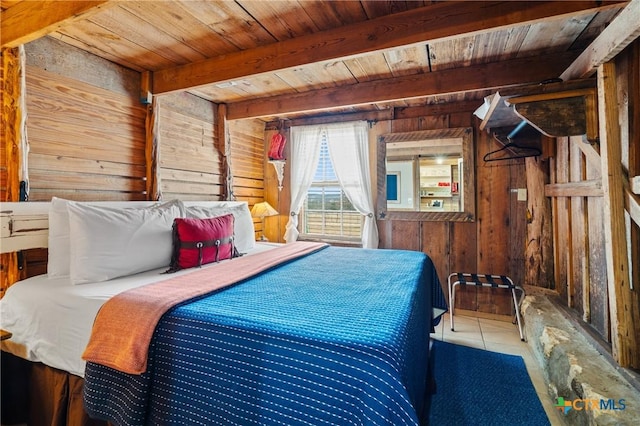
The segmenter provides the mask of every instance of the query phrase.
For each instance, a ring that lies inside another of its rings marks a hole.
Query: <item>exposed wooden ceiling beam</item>
[[[310,117],[305,117],[289,119],[283,121],[279,120],[265,123],[265,130],[280,130],[281,126],[285,128],[289,128],[293,126],[297,126],[314,125],[330,123],[364,120],[369,121],[384,121],[393,119],[393,110],[387,109],[388,110],[368,111],[362,111],[350,113],[344,113],[329,115],[322,115]]]
[[[23,1],[3,11],[0,16],[0,35],[2,47],[15,47],[29,42],[53,32],[71,22],[83,19],[116,3],[108,0],[52,1],[48,1]]]
[[[471,34],[489,29],[502,29],[517,25],[565,15],[573,15],[618,5],[622,1],[571,1],[567,2],[549,1],[520,1],[494,2],[443,2],[351,25],[336,28],[251,49],[155,72],[153,78],[153,94],[160,94],[280,70],[312,63],[351,57],[367,53]]]
[[[559,76],[565,81],[581,78],[585,78],[594,74],[598,66],[610,60],[631,43],[640,35],[640,0],[631,0],[618,15],[566,70]]]
[[[380,110],[374,110],[346,113],[342,113],[295,118],[288,118],[283,122],[279,120],[267,122],[265,126],[265,130],[277,130],[284,122],[284,127],[308,125],[327,123],[353,121],[357,120],[378,121],[413,118],[429,116],[447,115],[457,113],[474,111],[478,106],[479,100],[464,100],[455,102],[404,107],[399,107]]]
[[[417,117],[444,115],[466,112],[472,112],[476,110],[481,102],[478,100],[464,100],[454,102],[439,104],[429,104],[420,106],[402,107],[395,108],[394,113],[394,119],[419,118]]]
[[[492,89],[514,85],[536,83],[557,76],[576,57],[574,52],[546,56],[543,63],[538,57],[529,57],[420,74],[367,82],[332,88],[315,90],[294,95],[282,95],[248,100],[228,104],[228,119],[243,119],[303,112],[317,111],[325,109],[391,101],[443,94]]]

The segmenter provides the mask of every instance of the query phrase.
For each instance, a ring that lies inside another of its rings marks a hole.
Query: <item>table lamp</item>
[[[256,218],[260,218],[262,222],[262,234],[259,241],[268,241],[264,234],[264,218],[268,216],[274,216],[279,214],[269,203],[265,201],[265,202],[256,203],[251,209],[251,213],[252,217]]]

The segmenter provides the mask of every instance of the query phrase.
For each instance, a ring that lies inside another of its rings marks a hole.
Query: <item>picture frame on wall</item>
[[[411,160],[403,160],[399,161],[387,161],[386,168],[387,209],[411,211],[416,210],[415,202],[416,198],[414,195],[416,191],[414,177],[415,163]]]
[[[392,172],[387,174],[387,203],[400,203],[400,194],[401,190],[400,185],[400,172]]]

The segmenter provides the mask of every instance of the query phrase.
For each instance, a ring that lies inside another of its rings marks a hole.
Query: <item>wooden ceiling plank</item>
[[[347,59],[343,61],[351,73],[356,79],[359,82],[374,80],[390,73],[390,68],[383,54],[377,54],[373,55],[368,55],[355,58]]]
[[[600,11],[596,14],[587,27],[574,41],[571,45],[571,50],[577,50],[581,51],[587,48],[592,41],[610,24],[621,9],[617,8],[613,8],[604,11]]]
[[[503,50],[500,55],[500,59],[509,59],[517,57],[518,53],[521,49],[530,27],[531,26],[521,26],[517,27],[511,28],[504,33],[503,37],[505,38]]]
[[[217,2],[198,2],[189,1],[180,3],[181,7],[217,34],[229,44],[233,45],[236,49],[243,50],[276,42],[277,40],[257,22],[236,2],[229,1]],[[202,43],[202,48],[207,50],[206,54],[212,48],[207,45],[210,43]],[[218,56],[209,53],[208,57]]]
[[[359,22],[367,20],[368,18],[360,2],[352,1],[333,1],[327,2],[321,1],[319,2],[300,2],[300,4],[307,12],[319,28],[323,30],[349,24],[355,22]]]
[[[594,74],[598,66],[610,60],[637,38],[640,34],[640,0],[631,0],[612,22],[602,32],[591,44],[559,77],[565,81],[580,78],[584,78],[589,77]]]
[[[146,14],[141,15],[137,15],[128,11],[126,7],[117,7],[92,17],[90,21],[119,35],[119,39],[125,39],[134,44],[145,47],[145,49],[165,58],[170,61],[175,65],[202,60],[207,57],[179,39],[168,34],[164,28],[148,24],[141,16],[146,16]],[[166,47],[171,45],[171,49]]]
[[[453,68],[459,66],[469,66],[473,57],[474,47],[476,36],[466,36],[456,38],[452,40],[448,39],[431,42],[429,44],[429,49],[431,66],[433,71],[437,71],[449,68]]]
[[[281,42],[163,70],[154,73],[154,94],[160,94],[253,75],[299,66],[310,63],[352,57],[376,51],[390,49],[447,38],[473,34],[490,29],[505,29],[527,22],[538,22],[543,19],[591,12],[616,5],[621,2],[576,1],[572,2],[555,2],[551,1],[529,2],[443,2],[371,20],[285,40]]]
[[[342,61],[330,61],[318,64],[311,64],[305,67],[299,67],[274,73],[293,88],[300,87],[306,87],[311,90],[323,88],[335,87],[341,84],[354,84],[356,80]]]
[[[217,85],[204,86],[188,91],[215,103],[224,103],[237,101],[247,96],[256,97],[264,96],[265,93],[281,94],[291,90],[291,86],[286,83],[274,73],[261,75],[237,81],[237,85],[219,88]]]
[[[152,71],[160,67],[172,67],[175,63],[155,52],[121,37],[117,34],[89,20],[86,20],[64,28],[52,35],[60,40],[80,48],[84,50],[88,50],[98,56],[109,59],[113,58],[114,62],[121,64],[126,63],[137,64],[131,69]],[[83,43],[83,40],[91,40],[92,45],[88,46]],[[92,34],[99,34],[99,37],[86,36]],[[58,34],[62,34],[64,39],[59,37]]]
[[[0,32],[2,40],[2,47],[16,47],[34,40],[50,33],[72,22],[84,19],[115,4],[115,2],[104,0],[80,1],[23,1],[2,12],[0,16]]]
[[[305,25],[307,31],[293,36],[299,36],[310,33],[337,27],[355,22],[365,21],[367,19],[366,15],[358,2],[346,2],[342,1],[338,2],[308,1],[300,1],[298,4],[301,10],[294,12],[296,20],[302,20],[307,21]],[[342,9],[341,11],[336,10],[336,5]],[[346,16],[341,16],[340,12],[344,12]],[[253,15],[261,22],[260,17]],[[316,30],[308,31],[314,27]],[[291,34],[285,38],[291,38]],[[277,6],[276,9],[281,9]]]
[[[171,43],[164,43],[164,49],[171,48],[179,42],[200,53],[200,60],[232,52],[238,50],[234,43],[226,37],[215,37],[215,30],[203,23],[200,19],[211,19],[206,9],[214,5],[207,2],[175,1],[163,2],[161,7],[154,1],[148,2],[120,2],[119,7],[140,18],[144,23],[139,30],[151,33],[164,33],[176,40]],[[190,61],[182,61],[176,65],[183,64]],[[194,40],[207,42],[189,42]]]
[[[405,11],[409,8],[414,8],[416,4],[421,4],[417,1],[408,2],[406,1],[392,1],[372,1],[360,2],[367,15],[371,18],[375,18],[377,17]]]
[[[392,76],[399,76],[411,74],[415,74],[417,72],[429,72],[427,52],[425,47],[421,45],[417,46],[414,46],[407,49],[396,49],[384,52],[384,56],[392,72]],[[411,64],[411,66],[407,68],[407,64]]]
[[[594,13],[577,16],[568,20],[561,21],[559,20],[539,23],[531,26],[520,48],[521,52],[530,52],[535,51],[541,54],[552,51],[567,50],[570,46],[571,42],[577,38],[584,30],[593,18]]]
[[[541,64],[537,57],[522,58],[474,66],[394,78],[382,81],[373,81],[334,88],[310,91],[294,95],[282,95],[228,104],[228,119],[252,118],[280,114],[293,113],[339,107],[351,106],[370,103],[395,101],[402,99],[487,89],[538,82],[558,73],[573,60],[575,53],[550,54],[547,62]]]
[[[517,56],[516,52],[521,48],[513,49],[507,47],[507,43],[512,44],[514,43],[514,28],[506,33],[502,31],[494,31],[483,34],[479,34],[475,39],[472,55],[469,61],[473,64],[488,57],[500,60],[512,59]],[[519,34],[519,32],[515,32],[515,34]],[[519,46],[521,42],[517,44]]]
[[[245,10],[262,26],[273,36],[279,41],[302,36],[308,34],[314,33],[321,30],[313,20],[306,9],[303,1],[297,8],[284,7],[283,2],[277,1],[240,1],[241,6]]]
[[[108,52],[96,47],[97,46],[89,45],[77,38],[77,34],[70,34],[58,32],[53,32],[48,37],[67,44],[90,54],[96,55],[101,58],[135,71],[141,72],[148,69],[125,59],[111,50]]]

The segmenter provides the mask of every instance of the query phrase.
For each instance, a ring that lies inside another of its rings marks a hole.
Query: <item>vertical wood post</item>
[[[615,67],[613,61],[598,66],[598,92],[600,137],[602,168],[602,186],[604,194],[604,229],[606,245],[607,274],[612,334],[612,355],[621,367],[640,368],[640,353],[637,349],[638,339],[634,324],[640,324],[637,299],[630,288],[628,263],[623,191],[624,186],[621,159],[621,133],[618,114],[617,89]]]
[[[544,194],[544,187],[548,180],[547,173],[544,169],[542,161],[536,158],[530,157],[525,159],[529,218],[526,230],[525,263],[525,278],[524,283],[528,285],[548,288],[552,288],[554,280],[552,228],[552,222],[548,219],[552,217],[551,202]]]
[[[606,246],[604,234],[603,197],[587,197],[586,213],[588,218],[586,231],[588,265],[589,281],[588,293],[589,309],[589,316],[588,321],[606,340],[610,342],[610,329],[607,285]],[[581,151],[585,160],[585,176],[587,180],[602,182],[601,166],[602,167],[601,157],[592,144],[583,136],[581,140],[573,141]],[[583,292],[588,292],[586,287]]]
[[[22,151],[25,150],[26,144],[25,132],[26,130],[24,88],[23,68],[24,64],[24,48],[2,48],[2,126],[3,144],[5,151],[3,162],[6,172],[6,190],[2,197],[2,201],[20,201],[20,180],[26,177],[26,169]]]
[[[4,169],[5,190],[1,195],[1,201],[20,201],[20,179],[26,179],[26,149],[25,92],[24,65],[25,61],[24,48],[21,46],[16,48],[2,48],[2,74],[0,91],[2,95],[2,110],[0,126],[2,135],[3,157],[0,163],[0,173]],[[0,298],[8,287],[19,279],[17,253],[0,254],[1,273],[0,282]]]
[[[159,130],[159,103],[156,97],[153,97],[150,105],[147,106],[147,114],[145,122],[146,134],[145,159],[146,169],[146,185],[147,199],[153,201],[161,200],[162,196],[160,185],[160,169]]]
[[[574,294],[574,306],[582,315],[583,320],[590,323],[590,295],[589,258],[588,253],[590,236],[587,231],[587,215],[585,197],[579,196],[573,196],[569,198],[571,205],[570,233],[572,252],[572,275]],[[585,160],[580,147],[582,136],[570,136],[569,141],[569,182],[580,182],[584,180],[585,176],[584,166]]]
[[[555,197],[554,204],[555,232],[554,244],[555,259],[554,263],[555,269],[554,273],[556,289],[560,295],[569,307],[574,307],[573,296],[571,265],[571,241],[567,237],[570,232],[570,205],[568,197]],[[569,144],[568,137],[561,137],[556,139],[557,149],[555,160],[555,179],[554,183],[567,183],[569,180],[568,170],[569,158]]]
[[[628,137],[629,145],[629,177],[635,177],[636,185],[636,190],[635,194],[640,194],[640,81],[640,39],[637,39],[628,50],[629,57],[627,74],[628,88],[627,88],[629,107],[629,133]],[[636,221],[637,226],[631,225],[631,251],[630,255],[632,268],[632,282],[637,293],[640,293],[640,222]]]
[[[227,121],[227,104],[217,104],[217,115],[215,119],[216,139],[217,149],[222,158],[221,170],[222,172],[222,196],[224,200],[232,200],[235,198],[233,192],[233,177],[231,169],[231,144]]]
[[[139,99],[141,103],[147,105],[151,104],[153,100],[153,96],[151,92],[152,82],[152,75],[150,71],[143,71],[141,74],[140,84]]]

